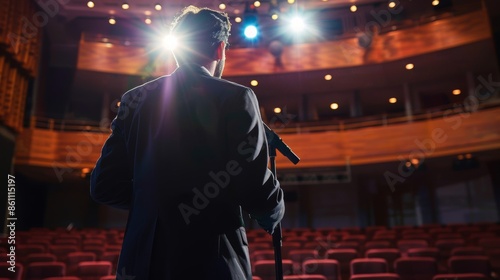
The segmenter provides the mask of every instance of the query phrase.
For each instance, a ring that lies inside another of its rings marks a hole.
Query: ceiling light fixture
[[[125,2],[126,3],[123,3],[121,7],[122,7],[123,10],[126,10],[130,8],[130,5],[129,4]]]
[[[155,10],[159,11],[162,10],[162,6],[160,4],[156,4],[155,6]]]
[[[95,7],[95,3],[92,1],[88,1],[87,4],[88,8],[94,8]]]
[[[351,13],[352,12],[356,12],[357,10],[357,6],[356,5],[352,5],[350,8]]]
[[[109,18],[109,22],[108,20],[109,24],[113,25],[116,24],[116,21],[114,17]]]
[[[407,70],[411,70],[414,69],[414,64],[410,63],[405,66],[405,67]]]

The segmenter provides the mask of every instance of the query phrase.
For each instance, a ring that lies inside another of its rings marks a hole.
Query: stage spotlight
[[[256,38],[258,34],[258,30],[256,26],[254,25],[247,25],[244,30],[244,34],[247,39],[252,39]]]
[[[173,36],[172,35],[168,35],[164,37],[162,41],[162,46],[167,49],[170,50],[172,50],[176,48],[178,44],[178,40]]]
[[[305,23],[303,19],[301,17],[295,16],[290,21],[290,27],[293,32],[301,32],[306,28]]]

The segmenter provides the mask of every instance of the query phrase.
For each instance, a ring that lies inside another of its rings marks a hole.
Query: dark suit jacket
[[[283,217],[284,207],[282,191],[268,168],[268,156],[267,143],[256,97],[251,89],[225,80],[212,77],[206,69],[200,66],[191,65],[178,68],[173,74],[161,77],[129,91],[123,95],[118,113],[112,124],[112,133],[106,142],[91,177],[91,195],[96,201],[115,207],[130,210],[117,272],[124,280],[129,275],[136,280],[151,279],[251,279],[251,273],[246,236],[242,219],[241,208],[248,212],[262,224],[276,224]]]

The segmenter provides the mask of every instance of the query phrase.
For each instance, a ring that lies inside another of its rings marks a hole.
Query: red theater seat
[[[347,279],[350,273],[350,263],[353,259],[358,258],[358,254],[356,250],[354,249],[331,249],[327,251],[327,259],[334,259],[338,261],[340,265],[342,278]]]
[[[432,280],[484,280],[489,279],[489,278],[482,274],[478,273],[464,273],[462,274],[439,274],[434,276]]]
[[[35,262],[53,262],[57,261],[57,259],[55,255],[50,253],[34,253],[27,255],[23,263],[26,265]]]
[[[451,273],[480,273],[489,276],[492,272],[489,258],[485,256],[454,256],[449,258],[448,262],[448,266]]]
[[[96,256],[94,253],[90,252],[73,252],[68,254],[66,261],[67,267],[67,275],[75,275],[77,274],[78,266],[80,262],[89,261],[94,261],[96,260]]]
[[[434,275],[438,274],[438,269],[436,261],[434,258],[424,257],[406,257],[397,259],[394,264],[395,268],[395,272],[400,276],[401,280],[426,280],[431,279]]]
[[[302,264],[305,260],[318,259],[319,259],[318,252],[317,250],[312,250],[302,249],[300,250],[293,250],[289,252],[289,257],[292,261],[294,265],[294,272],[296,273],[300,273],[302,269]]]
[[[24,277],[24,267],[21,263],[17,262],[16,261],[15,268],[15,272],[8,270],[10,266],[10,264],[5,262],[6,263],[0,263],[0,279],[15,280],[22,280]]]
[[[329,259],[322,259],[320,260],[307,260],[303,262],[302,267],[302,272],[305,274],[317,275],[321,275],[325,276],[329,280],[341,280],[341,276],[340,265],[337,260]]]
[[[392,273],[378,273],[376,274],[361,274],[353,275],[349,278],[352,280],[400,280],[400,278],[398,274]]]
[[[60,277],[65,276],[66,272],[66,264],[61,262],[36,262],[28,265],[26,269],[26,280],[41,280],[45,278],[52,277]]]
[[[321,275],[290,275],[288,276],[284,276],[283,280],[327,280],[327,278],[325,276]]]
[[[367,274],[384,273],[388,273],[388,265],[386,260],[381,258],[359,258],[351,261],[350,266],[351,276],[357,274]]]
[[[99,280],[102,276],[106,276],[111,275],[112,265],[109,261],[87,261],[85,262],[80,262],[77,269],[77,276],[85,280]]]
[[[276,275],[275,274],[275,261],[273,260],[263,260],[255,262],[254,267],[254,275],[259,277],[263,280],[274,280]],[[285,275],[289,275],[293,274],[293,262],[290,260],[283,259],[282,261],[283,265],[283,274]]]
[[[388,248],[386,249],[371,249],[366,252],[365,255],[366,258],[382,258],[386,260],[388,264],[389,269],[390,273],[394,271],[394,261],[402,256],[399,250],[394,248]]]

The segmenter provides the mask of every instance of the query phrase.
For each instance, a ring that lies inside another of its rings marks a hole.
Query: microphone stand
[[[268,145],[270,162],[270,168],[273,175],[277,181],[276,164],[276,150],[278,150],[292,162],[292,163],[297,164],[301,159],[296,155],[293,152],[274,131],[264,124],[266,135],[268,141]],[[276,280],[283,280],[283,274],[282,253],[281,249],[282,245],[282,232],[281,223],[278,223],[272,235],[275,259],[275,268]]]

